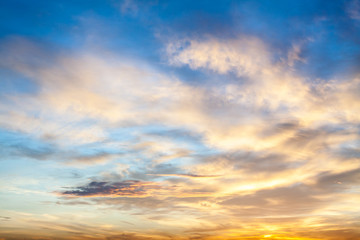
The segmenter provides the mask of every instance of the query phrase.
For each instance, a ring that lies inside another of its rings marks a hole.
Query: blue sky
[[[254,239],[356,239],[360,237],[359,227],[360,117],[360,4],[359,0],[339,1],[301,0],[289,1],[244,1],[21,1],[0,2],[0,221],[0,239],[180,239]]]

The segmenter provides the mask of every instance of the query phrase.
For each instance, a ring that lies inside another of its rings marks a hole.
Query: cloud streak
[[[160,186],[155,183],[148,182],[144,182],[133,180],[127,180],[127,181],[108,183],[110,182],[97,182],[93,181],[86,185],[78,187],[73,190],[70,190],[59,193],[64,196],[77,197],[134,197],[139,196],[139,197],[148,195],[151,192],[161,188]]]

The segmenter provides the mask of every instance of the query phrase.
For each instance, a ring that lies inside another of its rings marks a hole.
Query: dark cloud
[[[128,196],[142,196],[147,194],[153,190],[156,190],[161,188],[159,185],[153,182],[146,182],[134,180],[128,180],[120,182],[98,182],[94,181],[84,186],[78,187],[72,190],[61,192],[61,195],[65,196],[84,197],[119,196],[117,197]]]
[[[0,221],[9,221],[12,219],[10,217],[2,216],[0,216]]]

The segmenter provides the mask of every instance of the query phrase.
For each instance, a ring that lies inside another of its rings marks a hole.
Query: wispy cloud
[[[170,174],[149,174],[147,175],[162,176],[171,176],[169,177],[173,176],[175,177],[196,178],[209,178],[222,177],[219,175],[205,175],[189,174],[172,174],[168,173]]]
[[[360,2],[357,0],[351,0],[353,1],[349,1],[347,5],[347,11],[350,17],[351,18],[355,20],[360,20]]]

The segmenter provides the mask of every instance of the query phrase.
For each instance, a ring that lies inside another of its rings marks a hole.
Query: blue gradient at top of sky
[[[2,39],[12,36],[20,35],[40,42],[53,51],[64,48],[69,50],[81,47],[84,43],[104,47],[125,56],[147,59],[160,67],[165,68],[160,57],[162,42],[168,36],[181,38],[195,36],[234,37],[239,34],[253,35],[262,39],[266,39],[268,44],[278,51],[280,55],[287,52],[291,45],[299,39],[311,38],[302,53],[306,55],[307,65],[299,62],[297,68],[312,77],[326,78],[341,73],[352,71],[359,65],[360,44],[359,24],[348,17],[345,1],[327,1],[315,0],[293,1],[280,0],[270,1],[136,1],[136,6],[128,5],[115,1],[16,1],[2,1],[0,9],[1,20],[0,27],[0,35]],[[196,74],[186,69],[173,70],[183,78],[196,83]]]

